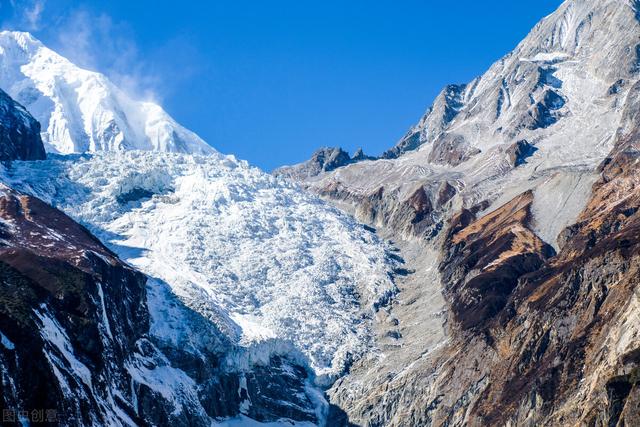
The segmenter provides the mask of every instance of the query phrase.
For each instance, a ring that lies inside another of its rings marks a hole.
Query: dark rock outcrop
[[[515,167],[520,166],[525,163],[527,158],[531,156],[537,151],[536,147],[525,140],[520,140],[511,145],[507,148],[506,153],[508,157],[510,166]]]
[[[0,89],[0,161],[23,160],[42,160],[46,158],[46,154],[40,134],[40,124],[19,104],[9,97],[10,96]]]
[[[314,153],[310,159],[305,162],[291,166],[284,166],[273,171],[273,175],[292,179],[296,181],[301,181],[318,175],[325,172],[329,172],[348,165],[362,161],[369,160],[374,160],[375,158],[366,155],[361,148],[356,151],[353,157],[341,148],[330,148],[326,147],[318,150]]]
[[[481,152],[479,149],[470,146],[463,136],[450,133],[442,135],[433,142],[433,147],[429,155],[428,160],[433,163],[454,166],[460,165]]]
[[[408,152],[415,150],[424,144],[433,142],[448,126],[458,115],[464,106],[464,93],[468,85],[448,85],[442,91],[418,124],[405,135],[395,146],[383,153],[382,158],[387,159],[395,159]]]
[[[531,119],[527,126],[531,130],[546,128],[554,124],[559,120],[560,116],[559,110],[565,105],[565,99],[554,90],[549,89],[544,92],[540,101],[536,103],[530,114]]]
[[[450,202],[457,193],[457,188],[447,181],[437,182],[428,182],[418,187],[407,195],[386,191],[383,186],[370,193],[354,193],[337,181],[333,181],[327,186],[318,190],[319,195],[330,199],[346,201],[356,206],[354,214],[360,220],[378,227],[383,227],[394,230],[399,235],[410,237],[417,236],[429,239],[437,234],[444,225],[444,214]]]
[[[504,308],[520,277],[540,268],[547,259],[554,255],[554,249],[543,242],[529,229],[530,211],[533,196],[531,192],[526,192],[495,211],[480,218],[461,228],[468,220],[457,222],[458,226],[450,230],[445,246],[444,258],[440,268],[445,287],[444,292],[448,296],[454,321],[464,330],[471,328],[480,329],[486,327],[491,319]]]
[[[12,415],[20,411],[49,410],[47,416],[64,425],[88,425],[107,422],[113,411],[120,410],[134,418],[137,411],[128,401],[131,389],[131,381],[125,367],[127,359],[137,352],[140,341],[149,329],[149,316],[146,307],[145,277],[122,263],[84,228],[59,211],[34,198],[14,192],[5,187],[0,198],[1,235],[0,256],[0,330],[3,335],[3,344],[0,348],[0,360],[2,367],[2,391],[0,395],[0,405]],[[111,396],[113,406],[105,405]],[[116,391],[121,393],[120,397],[114,396]]]
[[[553,425],[624,426],[637,424],[639,418],[640,384],[640,346],[637,316],[640,305],[638,295],[640,271],[640,173],[635,166],[640,159],[640,133],[633,127],[631,132],[621,131],[615,149],[601,167],[601,179],[594,185],[592,198],[574,225],[565,230],[561,249],[557,255],[528,227],[532,194],[527,192],[485,216],[477,213],[483,209],[463,210],[451,219],[445,239],[440,267],[451,319],[449,324],[450,342],[422,369],[429,374],[415,374],[394,387],[411,400],[388,394],[376,414],[395,413],[399,408],[385,405],[404,405],[402,413],[407,425]],[[628,121],[637,121],[639,109],[627,116]]]
[[[351,162],[356,162],[368,160],[375,160],[376,158],[372,156],[369,156],[365,154],[362,148],[358,148],[351,158]]]

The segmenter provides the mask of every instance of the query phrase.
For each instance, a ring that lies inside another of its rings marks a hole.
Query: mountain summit
[[[441,185],[463,190],[465,203],[492,202],[506,202],[505,190],[511,195],[538,187],[532,206],[537,215],[535,226],[544,239],[555,245],[557,234],[575,218],[588,198],[595,168],[611,151],[623,113],[625,99],[640,73],[640,22],[637,2],[622,0],[571,0],[563,3],[555,12],[541,20],[515,49],[492,65],[483,75],[468,83],[447,86],[420,120],[397,145],[389,149],[381,160],[348,165],[304,180],[306,186],[321,194],[333,197],[365,200],[375,205],[371,210],[359,208],[358,215],[381,226],[387,225],[403,230],[405,235],[430,234],[439,226],[441,216],[435,194],[431,201],[434,209],[416,221],[410,214],[401,214],[400,209],[411,209],[411,199],[422,186],[433,187],[428,193],[437,192]],[[556,216],[544,207],[546,203],[567,208]],[[377,198],[380,188],[386,190]]]
[[[494,64],[484,75],[464,85],[450,85],[443,91],[417,125],[413,127],[394,149],[387,151],[386,157],[391,158],[420,147],[430,162],[456,165],[499,144],[511,142],[515,139],[560,139],[564,131],[579,131],[575,126],[578,117],[593,117],[581,131],[594,137],[599,134],[593,130],[601,123],[600,114],[608,109],[607,105],[593,105],[592,99],[625,91],[623,87],[640,69],[640,39],[637,2],[626,0],[570,0],[564,2],[557,11],[542,20],[514,50]],[[595,149],[588,139],[573,148],[575,155],[581,155],[577,150]]]
[[[639,420],[640,324],[638,320],[638,268],[640,264],[638,177],[640,122],[640,2],[624,0],[569,0],[535,26],[526,38],[512,51],[471,82],[446,86],[417,124],[378,160],[350,164],[297,179],[305,186],[391,236],[400,246],[415,273],[400,284],[399,303],[390,312],[399,324],[400,349],[389,348],[377,363],[356,367],[329,391],[332,403],[345,408],[352,421],[360,425],[551,426],[581,425],[604,426],[637,425]]]
[[[134,101],[100,74],[80,69],[23,32],[0,34],[0,84],[42,122],[42,139],[50,151],[85,155],[50,155],[47,160],[0,162],[0,403],[21,413],[30,408],[56,408],[64,425],[275,426],[279,425],[318,426],[631,426],[640,420],[640,77],[640,2],[621,0],[571,0],[542,20],[520,44],[472,83],[449,85],[402,141],[378,159],[325,147],[308,162],[269,175],[233,157],[219,154],[153,104]],[[12,146],[37,139],[38,126],[24,108],[4,96]],[[287,179],[293,179],[371,226],[364,225]]]
[[[5,31],[0,33],[0,87],[21,104],[39,121],[42,127],[42,138],[48,151],[63,154],[83,152],[108,151],[136,149],[140,150],[200,154],[210,154],[216,151],[195,134],[181,126],[174,120],[157,104],[133,99],[102,74],[82,69],[48,48],[28,33]]]

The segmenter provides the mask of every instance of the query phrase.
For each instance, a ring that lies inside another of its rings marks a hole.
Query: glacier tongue
[[[396,262],[387,253],[388,247],[372,233],[318,198],[231,157],[130,151],[97,153],[92,155],[54,156],[43,163],[16,162],[6,170],[4,179],[16,188],[33,193],[63,210],[87,226],[125,260],[158,281],[165,282],[186,305],[212,321],[231,341],[247,348],[252,357],[264,357],[260,353],[291,347],[302,353],[321,380],[333,378],[372,345],[370,322],[377,307],[385,303],[396,290],[391,274]],[[156,325],[157,334],[170,335],[176,331],[167,331]]]
[[[242,381],[219,415],[238,416],[219,425],[248,425],[252,420],[291,419],[324,422],[330,409],[319,387],[328,386],[362,356],[378,357],[372,322],[398,291],[393,276],[401,260],[372,231],[311,194],[232,157],[222,155],[189,130],[179,125],[156,103],[136,101],[101,74],[79,68],[26,33],[0,31],[0,86],[27,109],[42,124],[42,139],[49,154],[47,161],[14,163],[0,166],[0,180],[16,189],[37,196],[84,224],[121,258],[147,275],[146,301],[149,312],[151,340],[141,343],[140,355],[125,366],[134,381],[152,390],[180,411],[207,419],[205,407],[218,398],[217,381]],[[238,414],[232,410],[238,396],[242,398]],[[111,288],[100,286],[99,301]],[[204,371],[198,369],[200,361],[208,366]],[[118,335],[107,328],[104,336]],[[194,377],[205,378],[205,383],[197,383]]]
[[[155,103],[135,100],[118,88],[102,74],[82,69],[51,50],[27,33],[4,31],[0,33],[0,87],[28,109],[42,125],[42,138],[48,151],[56,153],[68,153],[136,149],[140,150],[200,154],[211,154],[216,151],[195,134],[180,125]]]

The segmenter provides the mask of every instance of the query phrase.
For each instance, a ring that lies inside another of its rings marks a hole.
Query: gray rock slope
[[[287,178],[295,180],[304,180],[318,175],[324,172],[329,172],[344,166],[367,160],[372,160],[375,158],[365,155],[362,149],[358,149],[351,157],[348,152],[340,148],[331,148],[325,147],[316,151],[308,161],[296,165],[280,167],[273,171],[274,176]]]
[[[345,409],[355,424],[371,426],[394,425],[634,425],[637,421],[637,326],[624,333],[636,316],[635,240],[624,233],[633,233],[636,208],[634,168],[638,121],[634,114],[640,77],[640,4],[625,0],[567,0],[553,13],[540,21],[517,47],[471,83],[447,86],[420,120],[382,159],[347,165],[300,181],[303,186],[330,200],[397,242],[409,264],[397,300],[378,320],[378,340],[385,349],[384,356],[359,363],[329,391],[333,402]],[[591,222],[597,211],[603,215]]]

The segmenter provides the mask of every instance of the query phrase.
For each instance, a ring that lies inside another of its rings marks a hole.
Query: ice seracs
[[[95,153],[91,155],[56,157],[47,162],[14,164],[5,172],[4,179],[16,187],[33,193],[63,210],[87,226],[125,260],[151,277],[166,283],[187,306],[206,317],[232,341],[248,347],[259,344],[259,352],[265,349],[292,348],[307,357],[310,365],[321,378],[334,378],[353,360],[371,348],[370,322],[378,308],[386,303],[396,290],[391,275],[396,263],[387,253],[388,247],[373,233],[318,198],[231,157],[131,151]]]
[[[28,33],[21,32],[1,31],[0,36],[0,87],[21,104],[41,123],[43,140],[48,152],[69,153],[136,149],[150,151],[175,152],[199,154],[210,154],[216,151],[194,133],[181,126],[158,105],[150,101],[137,100],[117,87],[105,76],[99,73],[82,69],[48,48]]]

